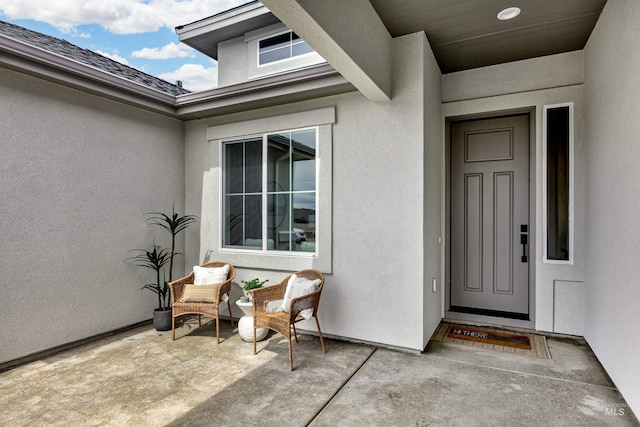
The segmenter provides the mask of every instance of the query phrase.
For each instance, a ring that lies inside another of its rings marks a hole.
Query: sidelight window
[[[572,173],[573,135],[572,131],[573,109],[573,104],[563,104],[544,107],[544,125],[545,151],[544,160],[545,168],[544,172],[545,198],[545,261],[554,262],[571,262],[573,226],[572,221]]]

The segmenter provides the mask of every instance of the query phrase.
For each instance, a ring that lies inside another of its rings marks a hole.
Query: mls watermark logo
[[[615,403],[604,403],[600,405],[603,410],[605,416],[624,416],[627,405],[626,403],[619,403],[613,402]]]

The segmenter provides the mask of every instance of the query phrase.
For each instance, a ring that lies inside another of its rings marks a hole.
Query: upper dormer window
[[[292,31],[287,32],[265,38],[259,41],[259,57],[258,59],[259,65],[263,65],[303,55],[314,51],[308,44]]]

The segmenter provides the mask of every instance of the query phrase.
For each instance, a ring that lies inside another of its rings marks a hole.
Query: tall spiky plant
[[[168,285],[166,280],[163,279],[163,283],[161,285],[160,276],[160,271],[170,260],[170,254],[168,249],[164,249],[157,245],[154,240],[153,244],[153,248],[151,251],[144,249],[133,249],[139,254],[129,258],[134,263],[139,266],[145,267],[154,270],[156,273],[156,283],[145,284],[142,289],[148,289],[157,294],[158,296],[158,309],[162,310],[166,310],[168,303],[168,298],[170,294]]]
[[[198,217],[193,215],[187,215],[179,216],[179,214],[175,212],[175,203],[174,203],[171,217],[161,212],[153,212],[146,214],[150,216],[146,220],[149,224],[161,226],[171,234],[171,245],[169,267],[169,281],[172,281],[173,265],[174,255],[179,254],[180,253],[175,252],[175,240],[177,234],[185,229],[190,225],[196,222]]]

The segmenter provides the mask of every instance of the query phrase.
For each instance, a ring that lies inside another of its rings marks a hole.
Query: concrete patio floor
[[[640,424],[582,339],[547,337],[552,360],[515,355],[477,348],[432,342],[425,353],[419,354],[327,339],[327,354],[322,353],[318,337],[300,334],[300,342],[293,345],[294,371],[289,371],[286,340],[272,333],[258,345],[258,355],[252,355],[252,343],[243,342],[227,321],[221,321],[221,344],[215,344],[215,326],[211,321],[199,328],[194,318],[177,330],[177,341],[171,341],[171,332],[157,332],[149,325],[115,335],[5,372],[0,374],[0,426],[327,426],[606,426],[636,426]]]

